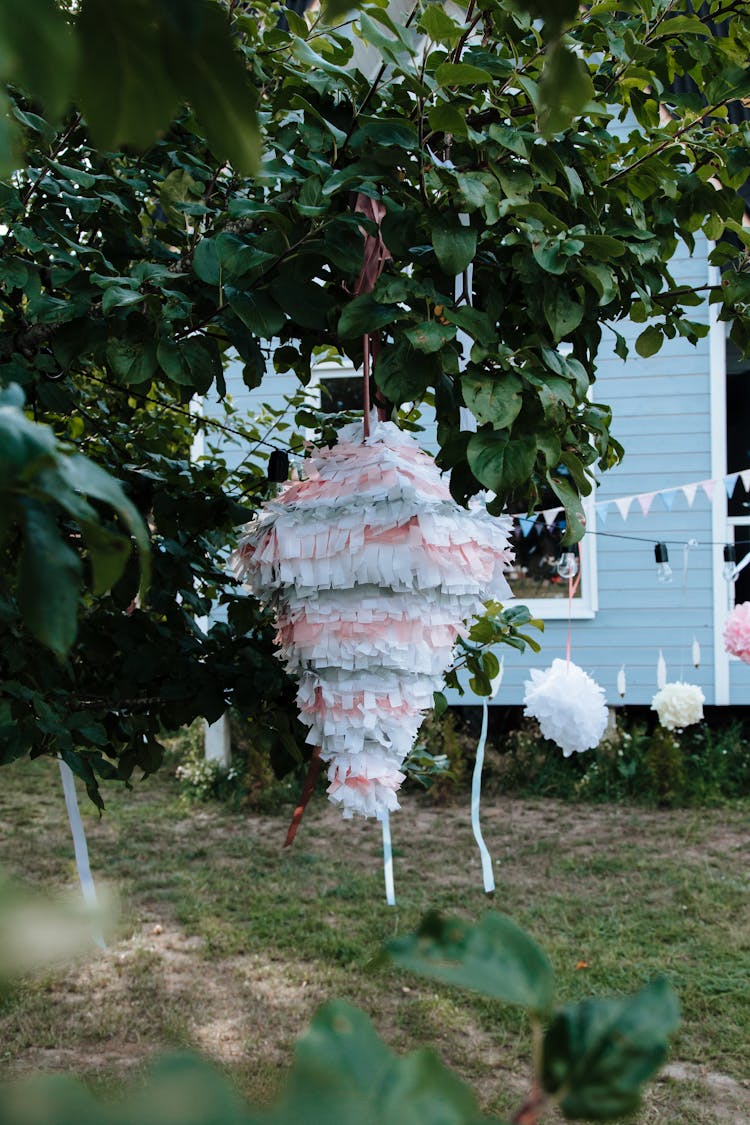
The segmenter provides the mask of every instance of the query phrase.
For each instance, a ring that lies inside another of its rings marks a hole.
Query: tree
[[[288,13],[285,29],[273,4],[228,5],[236,48],[229,67],[230,122],[239,134],[257,106],[263,156],[252,179],[206,108],[217,70],[199,91],[196,25],[186,21],[185,57],[197,65],[187,82],[171,0],[107,5],[85,0],[74,26],[83,47],[104,7],[127,82],[120,116],[109,103],[110,75],[78,70],[80,97],[56,129],[42,111],[67,105],[65,91],[43,89],[31,65],[16,64],[9,98],[24,141],[25,165],[2,186],[3,258],[0,267],[0,384],[22,386],[30,414],[118,479],[152,530],[154,575],[148,600],[137,606],[132,566],[105,594],[98,578],[80,605],[78,639],[62,661],[30,625],[15,563],[25,537],[15,522],[5,537],[0,647],[6,756],[63,750],[95,791],[96,775],[127,777],[136,763],[149,770],[159,762],[159,729],[202,714],[212,719],[232,700],[272,723],[290,752],[289,688],[271,653],[269,623],[255,604],[238,596],[221,554],[253,488],[263,495],[257,467],[236,481],[213,460],[191,466],[186,457],[188,401],[212,387],[223,393],[223,364],[231,349],[242,358],[247,385],[257,386],[264,370],[263,346],[274,339],[273,367],[308,380],[315,350],[335,348],[360,361],[364,333],[380,336],[375,382],[389,405],[434,401],[442,467],[451,470],[451,491],[462,502],[484,487],[496,493],[490,509],[532,507],[548,487],[566,507],[571,543],[585,531],[579,497],[622,453],[610,434],[611,411],[590,396],[602,332],[613,332],[623,359],[627,348],[616,324],[626,316],[645,324],[635,347],[646,356],[677,333],[694,341],[707,329],[688,315],[709,294],[742,347],[750,341],[748,235],[737,190],[750,173],[749,125],[729,121],[727,107],[750,92],[750,14],[744,5],[715,0],[694,12],[686,0],[607,0],[584,7],[545,0],[471,0],[458,20],[438,3],[421,4],[400,23],[374,2],[333,25]],[[680,238],[691,247],[699,230],[717,243],[711,260],[725,267],[722,285],[704,292],[674,285],[668,265]],[[382,235],[391,257],[371,294],[350,295],[375,223],[353,209],[357,193],[383,201]],[[132,108],[142,93],[140,75],[167,74],[153,96],[160,109],[135,129]],[[227,26],[213,0],[190,0],[189,11],[221,39]],[[145,152],[106,143],[145,142],[182,97],[193,101]],[[56,511],[63,542],[78,552],[82,528],[74,512]],[[215,594],[228,615],[205,635],[194,623]],[[234,66],[243,55],[250,116],[240,116]],[[78,590],[78,574],[56,571],[55,590]],[[476,434],[459,428],[462,404],[478,418]],[[510,622],[499,618],[494,635],[519,643]],[[49,0],[37,10],[64,21],[63,8]],[[709,34],[715,19],[729,19],[723,37]],[[459,331],[470,338],[470,356],[462,360]],[[121,526],[102,513],[110,536]]]

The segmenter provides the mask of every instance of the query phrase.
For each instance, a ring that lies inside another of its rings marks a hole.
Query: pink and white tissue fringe
[[[451,660],[456,637],[489,598],[503,600],[511,593],[502,573],[513,557],[508,545],[510,521],[490,517],[483,507],[468,511],[455,503],[433,460],[391,422],[376,422],[365,440],[360,423],[342,428],[336,447],[316,451],[305,464],[306,480],[288,483],[247,528],[233,559],[235,571],[275,611],[280,658],[299,682],[297,697],[302,721],[310,728],[307,740],[328,764],[329,796],[349,818],[354,814],[379,817],[399,807],[396,793],[405,776],[400,769]]]
[[[750,602],[743,602],[734,606],[727,619],[724,626],[723,635],[725,648],[728,653],[737,657],[745,663],[750,663]]]

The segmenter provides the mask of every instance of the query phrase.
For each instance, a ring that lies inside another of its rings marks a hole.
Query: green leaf
[[[230,306],[250,331],[261,339],[268,340],[278,334],[285,322],[285,314],[267,291],[243,291],[227,286],[226,293]]]
[[[95,595],[101,595],[109,591],[121,578],[131,553],[131,545],[128,539],[93,522],[82,522],[81,526],[88,550],[92,569],[92,590]]]
[[[71,487],[88,496],[111,506],[121,519],[136,542],[140,557],[141,571],[141,595],[144,597],[150,580],[150,547],[147,529],[138,511],[127,496],[118,480],[90,459],[80,454],[73,454],[59,459],[59,471]]]
[[[477,248],[477,231],[471,227],[462,225],[457,218],[442,215],[433,221],[431,229],[432,241],[436,256],[441,267],[449,276],[454,276],[464,271],[475,257]]]
[[[482,663],[485,675],[491,681],[495,679],[499,674],[500,670],[500,664],[498,659],[492,651],[487,651],[482,654]]]
[[[437,691],[433,693],[434,703],[434,713],[436,718],[439,718],[446,712],[448,705],[445,695],[441,692]]]
[[[568,288],[558,284],[545,285],[544,302],[544,314],[556,343],[576,329],[583,319],[584,309],[582,305],[571,296]]]
[[[553,46],[547,57],[539,87],[540,102],[539,109],[539,120],[542,133],[547,138],[569,127],[572,121],[594,97],[594,88],[591,75],[585,62],[559,40]]]
[[[459,136],[465,136],[467,132],[465,113],[457,106],[450,102],[440,102],[428,111],[429,126],[434,130]]]
[[[586,527],[586,519],[582,504],[579,496],[569,479],[551,471],[547,476],[548,483],[565,508],[567,526],[562,542],[564,546],[571,546],[578,542],[583,537]]]
[[[82,108],[96,143],[102,148],[114,149],[128,143],[144,148],[154,140],[158,132],[168,124],[179,106],[180,96],[165,68],[154,19],[144,12],[142,5],[128,0],[83,0],[77,23],[81,52],[77,83]]]
[[[502,496],[528,481],[531,476],[536,458],[537,445],[533,433],[513,440],[494,431],[481,431],[472,435],[467,448],[467,459],[474,476],[487,488]]]
[[[215,156],[222,160],[228,160],[240,175],[250,176],[256,171],[260,157],[260,135],[255,111],[256,93],[250,82],[242,55],[234,48],[229,23],[222,7],[211,0],[193,1],[194,15],[188,35],[184,30],[184,17],[176,7],[171,27],[165,29],[164,57],[173,79],[196,113]]]
[[[36,639],[61,659],[66,656],[76,637],[78,604],[82,567],[80,558],[63,540],[51,509],[37,501],[23,500],[22,505],[23,544],[18,563],[18,600],[24,622]]]
[[[382,390],[387,400],[397,405],[412,401],[420,401],[426,390],[440,376],[441,366],[436,354],[417,351],[404,341],[397,344],[384,346],[379,355],[374,368],[374,375],[377,386]]]
[[[444,325],[435,320],[428,320],[405,331],[406,336],[416,350],[426,353],[438,352],[446,343],[455,338],[457,329],[452,324]]]
[[[588,280],[599,295],[601,305],[607,305],[619,295],[619,287],[613,271],[604,264],[587,262],[579,267],[583,276]]]
[[[152,344],[126,338],[121,339],[111,339],[106,345],[106,356],[108,364],[116,376],[126,385],[134,385],[146,382],[153,378],[157,370],[156,350]]]
[[[679,1006],[675,994],[665,978],[658,978],[634,995],[620,999],[592,999],[567,1006],[555,1015],[545,1034],[541,1077],[544,1089],[553,1096],[564,1091],[560,1104],[564,1116],[569,1119],[608,1120],[631,1114],[639,1106],[642,1084],[653,1076],[664,1061],[667,1051],[667,1038],[679,1025]]]
[[[420,17],[419,26],[434,42],[442,43],[452,47],[456,45],[462,33],[462,29],[446,12],[442,5],[435,3],[431,3],[425,8]]]
[[[76,66],[77,44],[71,32],[70,23],[54,0],[4,0],[0,6],[0,37],[3,53],[7,52],[7,57],[0,56],[0,69],[3,81],[16,83],[28,93],[41,101],[50,117],[55,119],[60,117],[70,102],[72,81]]]
[[[399,317],[399,310],[396,305],[379,303],[371,293],[365,293],[353,299],[345,305],[338,323],[338,334],[341,339],[352,339],[367,333],[371,333],[394,322]]]
[[[663,341],[663,332],[661,327],[657,325],[649,325],[644,331],[640,333],[635,342],[635,348],[638,354],[644,358],[647,358],[657,353],[661,348]]]
[[[461,381],[465,405],[472,411],[480,425],[489,422],[496,430],[510,426],[519,414],[523,403],[521,391],[523,385],[521,380],[515,373],[503,372],[494,377],[487,375],[478,376],[464,375]]]
[[[216,239],[204,237],[199,241],[193,254],[192,264],[194,271],[199,278],[207,284],[217,286],[221,284],[222,279],[220,254]]]
[[[529,935],[503,914],[489,913],[477,924],[471,924],[461,919],[445,919],[435,914],[427,914],[417,933],[394,939],[387,943],[386,951],[391,960],[400,967],[449,984],[468,989],[541,1013],[549,1010],[553,1000],[554,985],[552,968],[546,956]]]
[[[367,1017],[352,1005],[339,1000],[325,1004],[315,1015],[307,1032],[297,1044],[293,1066],[279,1104],[268,1116],[268,1125],[288,1125],[291,1121],[310,1125],[344,1125],[355,1121],[363,1125],[419,1125],[425,1122],[439,1122],[443,1125],[477,1125],[479,1116],[473,1092],[443,1066],[431,1050],[422,1050],[402,1058],[394,1053],[379,1039]]]
[[[444,62],[435,70],[435,79],[441,87],[455,87],[479,85],[488,86],[493,83],[493,76],[488,70],[463,62],[456,63]]]
[[[114,308],[126,307],[142,303],[146,297],[136,289],[125,288],[120,286],[114,286],[109,286],[105,291],[102,298],[102,313],[107,314]]]

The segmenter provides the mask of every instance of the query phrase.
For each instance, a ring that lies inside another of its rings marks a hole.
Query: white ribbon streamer
[[[486,697],[482,702],[483,711],[482,724],[472,779],[471,808],[471,819],[473,834],[479,850],[481,859],[484,889],[487,894],[494,893],[495,885],[492,860],[482,834],[480,822],[480,804],[481,782],[488,725],[488,705]]]
[[[94,910],[98,907],[96,891],[90,868],[88,849],[76,791],[74,776],[68,764],[59,758],[59,763],[64,794],[73,841],[77,869],[83,897],[86,904]],[[103,950],[107,950],[101,930],[97,927],[93,932],[94,941]]]
[[[396,906],[393,869],[392,843],[391,838],[389,818],[389,813],[386,809],[381,815],[383,843],[384,874],[386,897],[386,901],[389,906]]]

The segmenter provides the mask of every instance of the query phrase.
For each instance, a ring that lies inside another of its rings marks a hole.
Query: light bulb
[[[734,545],[730,544],[726,544],[723,549],[723,556],[724,560],[722,573],[724,578],[729,582],[733,582],[736,577],[736,553]]]
[[[563,553],[558,559],[556,566],[559,576],[566,579],[575,577],[578,572],[578,560],[574,552],[568,551]]]
[[[671,566],[667,563],[661,563],[657,565],[657,581],[663,584],[667,584],[671,583],[673,574]]]
[[[663,584],[671,583],[672,579],[672,569],[669,563],[669,559],[667,547],[664,542],[659,542],[655,544],[654,552],[657,565],[657,581]]]

